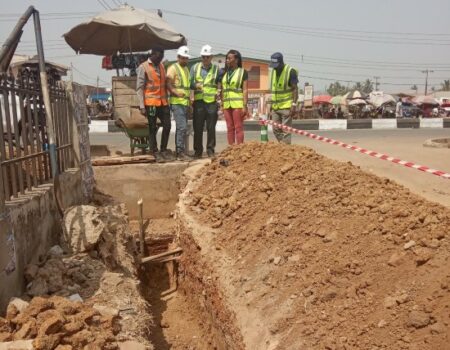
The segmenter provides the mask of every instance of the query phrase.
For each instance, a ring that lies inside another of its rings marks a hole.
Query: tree
[[[328,88],[326,90],[328,94],[332,96],[343,95],[349,91],[349,89],[337,81],[335,82],[330,84]]]
[[[412,87],[411,85],[411,90],[414,90],[416,93],[417,95],[418,89],[418,88],[416,84],[415,83]]]
[[[442,82],[441,85],[441,89],[444,91],[450,91],[450,79],[448,80],[444,80],[443,84]]]
[[[366,79],[362,84],[362,92],[368,94],[374,90],[373,83],[370,79]]]

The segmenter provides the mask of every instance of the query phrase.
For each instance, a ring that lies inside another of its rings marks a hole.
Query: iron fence
[[[50,181],[52,177],[48,148],[48,143],[45,111],[40,82],[36,75],[23,74],[16,79],[9,76],[0,77],[0,148],[1,162],[0,166],[3,177],[3,190],[6,200],[10,200],[39,185]],[[74,165],[72,142],[71,123],[69,119],[68,107],[65,88],[62,82],[50,81],[49,85],[57,148],[58,172],[62,172]]]

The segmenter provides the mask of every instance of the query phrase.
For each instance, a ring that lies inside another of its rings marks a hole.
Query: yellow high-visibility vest
[[[237,68],[232,72],[227,71],[224,75],[222,79],[222,83],[223,101],[223,109],[234,108],[244,108],[244,99],[242,86],[244,70],[243,68]]]
[[[184,92],[184,97],[177,97],[173,95],[170,96],[170,104],[184,105],[187,106],[189,105],[190,93],[190,79],[189,72],[185,69],[178,64],[180,63],[175,63],[174,65],[179,78],[177,82],[174,87],[178,92]]]
[[[201,74],[202,64],[198,63],[194,68],[195,76],[195,83],[202,83],[202,90],[195,90],[194,96],[194,100],[197,101],[202,100],[206,103],[211,103],[215,102],[216,98],[217,90],[217,86],[216,82],[218,71],[218,67],[213,64],[210,68],[207,74],[203,80]]]
[[[293,98],[292,94],[293,88],[289,86],[289,79],[291,72],[293,68],[288,65],[285,65],[279,77],[277,77],[277,73],[275,69],[272,70],[271,81],[272,107],[273,110],[287,109],[291,108],[293,102]]]

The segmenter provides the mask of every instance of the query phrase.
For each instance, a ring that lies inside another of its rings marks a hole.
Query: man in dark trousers
[[[149,140],[150,152],[154,155],[157,160],[165,160],[170,159],[170,155],[167,151],[168,142],[170,133],[171,125],[166,83],[166,72],[164,67],[161,63],[164,56],[164,50],[160,49],[152,49],[148,59],[139,66],[137,72],[137,84],[136,89],[140,107],[141,114],[147,117],[149,121]],[[161,137],[160,152],[158,150],[156,138],[157,130],[157,117],[160,121],[163,129]]]
[[[206,122],[207,138],[206,146],[208,157],[213,157],[215,153],[216,139],[216,127],[218,116],[217,94],[218,78],[218,66],[212,63],[212,48],[208,45],[204,45],[201,50],[200,54],[202,61],[192,66],[190,74],[191,78],[191,87],[194,91],[194,97],[193,112],[194,144],[195,158],[201,158],[203,153],[203,131]]]
[[[271,57],[270,67],[272,68],[271,81],[271,119],[275,122],[291,127],[292,125],[292,117],[295,116],[298,97],[298,75],[295,69],[284,63],[283,56],[280,52],[276,52]],[[274,134],[279,142],[290,144],[291,142],[291,134],[283,131],[283,129],[274,126],[273,129]]]

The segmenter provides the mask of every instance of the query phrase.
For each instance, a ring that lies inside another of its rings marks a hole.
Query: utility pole
[[[378,81],[380,78],[380,76],[374,76],[375,82],[375,91],[378,91],[378,87],[379,85]]]
[[[428,75],[429,73],[433,73],[435,71],[427,69],[422,71],[421,72],[426,74],[425,83],[425,95],[427,95],[428,85]]]
[[[97,76],[96,85],[96,95],[98,96],[96,96],[98,100],[99,88],[99,76]]]

